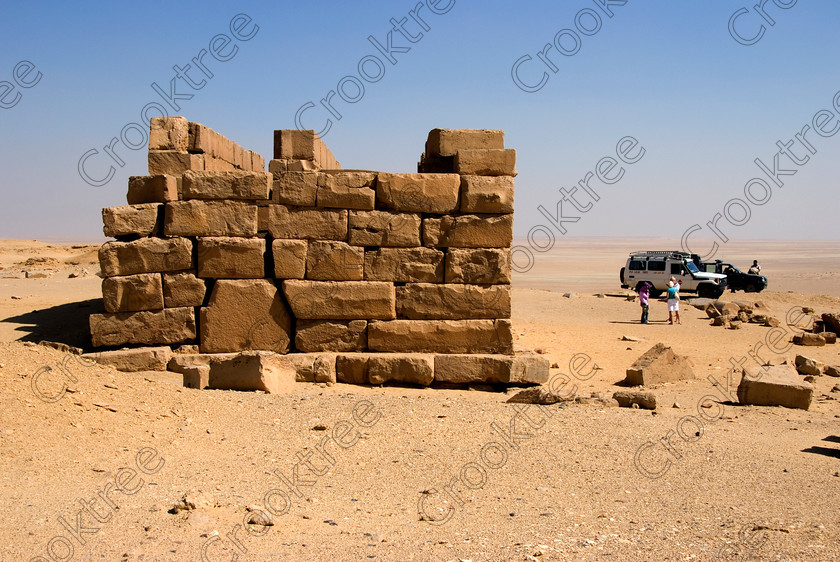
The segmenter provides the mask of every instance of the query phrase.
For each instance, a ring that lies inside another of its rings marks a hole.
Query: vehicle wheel
[[[625,267],[622,267],[620,270],[620,278],[621,284],[624,284],[625,282],[624,278],[625,272]]]
[[[654,298],[655,299],[660,297],[663,293],[663,291],[653,288],[651,288],[649,292],[650,298]]]
[[[701,285],[698,289],[698,296],[702,298],[717,298],[717,296],[713,295],[713,290],[707,285]]]
[[[757,292],[756,288],[754,284],[747,284],[744,290],[748,293]]]
[[[721,288],[721,289],[714,291],[711,298],[717,299],[721,297],[725,291],[725,288]]]

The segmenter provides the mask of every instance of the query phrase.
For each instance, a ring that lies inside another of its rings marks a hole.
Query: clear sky
[[[302,126],[322,130],[329,116],[334,122],[323,138],[344,167],[413,172],[430,128],[504,128],[507,147],[517,149],[515,231],[539,246],[565,229],[569,235],[681,237],[693,224],[692,241],[716,235],[706,224],[718,213],[717,231],[732,239],[838,239],[837,179],[840,172],[839,75],[836,62],[840,1],[769,0],[760,15],[753,0],[626,0],[511,1],[430,0],[416,11],[421,0],[346,2],[4,2],[0,62],[0,158],[1,178],[0,233],[1,238],[90,239],[101,237],[101,207],[124,204],[128,176],[146,174],[146,146],[134,151],[120,141],[112,148],[124,165],[115,165],[103,149],[152,102],[166,104],[151,84],[169,94],[173,78],[180,107],[175,113],[205,124],[271,159],[273,129],[295,128],[295,113],[310,100],[317,106],[304,112]],[[210,79],[190,62],[220,34],[228,34],[230,44],[216,43],[221,60],[202,58]],[[86,162],[89,177],[102,179],[113,164],[114,176],[98,188],[85,183],[78,172],[80,157],[93,148],[99,151]],[[573,189],[606,156],[617,161],[604,160],[602,178],[621,178],[609,186],[594,175],[587,191]],[[626,164],[616,159],[616,144],[628,135],[638,141]],[[330,116],[318,101],[340,86],[349,102],[333,94],[333,104],[341,119]],[[562,215],[581,219],[551,225],[563,193]],[[240,12],[253,20],[238,19],[237,40],[229,22]],[[195,89],[172,69],[185,66]],[[124,138],[136,143],[139,135],[129,127]],[[380,53],[370,35],[386,50]]]

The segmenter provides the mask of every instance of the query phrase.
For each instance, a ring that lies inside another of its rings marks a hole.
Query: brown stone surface
[[[504,149],[504,130],[474,129],[438,129],[429,132],[425,146],[427,155],[446,156],[454,156],[459,150],[472,149]]]
[[[395,319],[395,297],[394,284],[385,282],[353,281],[338,282],[332,281],[286,280],[283,284],[283,291],[296,319],[337,319],[341,320],[364,319]]]
[[[205,297],[206,289],[206,284],[205,280],[197,278],[194,273],[182,272],[184,273],[167,273],[163,274],[163,293],[164,303],[167,308],[186,307],[197,307],[202,305]]]
[[[448,213],[457,210],[460,187],[460,177],[455,174],[434,174],[406,173],[402,174],[380,173],[377,178],[376,187],[376,199],[382,205],[392,210],[425,213]]]
[[[106,351],[90,354],[85,354],[81,357],[93,360],[102,365],[109,365],[122,372],[157,371],[163,371],[167,369],[167,365],[172,353],[170,347],[145,347],[143,348]]]
[[[104,278],[102,282],[102,290],[104,306],[107,312],[111,313],[122,312],[130,312],[150,310],[159,310],[164,308],[164,301],[161,277],[161,273],[145,273]]]
[[[143,238],[129,242],[107,242],[101,246],[98,253],[102,274],[107,277],[140,273],[163,272],[185,270],[192,268],[192,242],[185,238],[172,238],[168,239],[150,238]]]
[[[391,381],[428,386],[434,379],[434,370],[435,356],[431,354],[409,353],[381,353],[369,355],[368,368],[368,379],[371,384],[379,385]]]
[[[161,150],[159,151],[149,151],[148,156],[148,171],[151,176],[162,174],[177,176],[182,176],[186,171],[193,170],[204,170],[204,155],[200,154],[192,154],[185,152],[169,150]]]
[[[347,321],[333,320],[297,320],[295,330],[295,347],[298,351],[307,352],[332,351],[338,352],[357,351],[364,350],[367,346],[367,320],[351,320]]]
[[[375,281],[408,282],[419,282],[442,283],[444,276],[444,255],[441,251],[429,248],[417,247],[419,248],[381,248],[377,250],[365,252],[364,276],[366,280]]]
[[[840,314],[836,313],[822,313],[821,318],[827,331],[832,332],[836,334],[840,334]]]
[[[209,378],[210,366],[198,366],[194,367],[187,367],[182,370],[182,383],[185,388],[189,388],[203,390],[209,386]]]
[[[461,196],[460,211],[466,213],[513,213],[514,193],[514,181],[512,176],[492,176],[462,175],[461,180]]]
[[[423,220],[423,242],[424,246],[482,248],[510,248],[513,238],[513,214],[506,215],[476,215],[444,216],[440,218],[427,218]]]
[[[794,364],[797,372],[803,375],[820,376],[822,373],[825,366],[823,363],[814,359],[806,357],[802,355],[795,355]]]
[[[206,237],[198,237],[197,244],[198,278],[237,279],[261,278],[265,277],[265,240],[260,238]]]
[[[348,227],[347,210],[323,209],[319,208],[311,209],[299,209],[277,204],[269,206],[268,225],[268,230],[273,238],[296,239],[337,240],[343,241],[347,239],[347,231]]]
[[[231,171],[190,171],[184,173],[182,181],[182,198],[187,199],[259,200],[268,200],[272,185],[272,176],[269,172]]]
[[[238,353],[233,352],[231,353],[215,353],[211,354],[203,353],[187,353],[181,354],[177,353],[172,355],[167,364],[167,370],[178,373],[183,373],[184,369],[201,366],[208,367],[212,362],[229,359],[235,357]]]
[[[420,231],[421,225],[421,218],[419,214],[407,213],[393,213],[385,211],[349,211],[349,244],[359,246],[413,247],[421,245]]]
[[[164,235],[169,236],[215,236],[254,237],[257,232],[257,205],[236,201],[213,201],[191,200],[189,201],[178,201],[167,203],[164,212]]]
[[[278,239],[272,241],[272,253],[275,277],[279,279],[301,279],[305,278],[308,243],[304,240]]]
[[[370,322],[368,328],[368,348],[373,351],[388,352],[454,353],[491,353],[513,354],[513,347],[510,320],[394,320]]]
[[[795,334],[793,337],[793,343],[797,345],[821,347],[826,345],[826,340],[821,334],[804,333],[802,334]]]
[[[421,320],[432,319],[482,319],[511,318],[510,285],[489,285],[485,286],[460,284],[416,283],[409,283],[404,286],[396,287],[396,310],[398,318]]]
[[[328,169],[337,169],[341,167],[332,154],[314,130],[287,129],[287,130],[274,130],[274,159],[306,160],[311,161],[321,168]]]
[[[306,278],[311,280],[330,281],[361,281],[364,277],[364,252],[363,248],[351,246],[344,242],[332,241],[318,241],[314,240],[309,242],[306,259]]]
[[[158,203],[148,203],[146,204],[130,205],[102,208],[103,232],[106,237],[113,237],[133,235],[144,237],[157,234],[160,224],[159,218],[162,205]]]
[[[326,207],[366,210],[373,210],[375,203],[375,192],[373,188],[376,178],[376,173],[359,171],[332,171],[318,173],[317,206]]]
[[[177,183],[177,177],[170,175],[154,175],[152,176],[133,176],[129,177],[127,198],[127,203],[131,205],[138,204],[164,202],[173,201],[178,199]]]
[[[457,152],[454,159],[455,171],[460,174],[469,175],[500,176],[517,176],[515,167],[516,155],[515,149],[462,149]]]
[[[338,354],[335,366],[337,381],[351,384],[368,384],[368,377],[369,359],[372,354],[360,353],[351,353],[347,354]]]
[[[210,364],[209,381],[208,388],[214,389],[237,390],[262,390],[269,394],[286,394],[294,392],[296,379],[296,369],[288,359],[278,354],[265,351],[245,351],[233,358],[214,362]]]
[[[739,402],[746,405],[779,406],[808,410],[812,399],[814,388],[810,383],[803,382],[792,365],[784,365],[757,367],[747,366],[742,371],[742,379],[737,390]]]
[[[151,118],[150,122],[149,143],[148,149],[153,150],[173,150],[185,152],[189,149],[189,124],[186,118],[179,116],[159,116]]]
[[[152,311],[130,312],[110,314],[91,314],[89,318],[93,347],[114,346],[129,344],[143,344],[147,345],[176,344],[190,341],[196,337],[196,326],[193,308],[184,307]]]
[[[661,343],[657,343],[634,362],[626,371],[625,384],[629,386],[651,385],[682,380],[695,379],[693,368],[687,357],[675,355],[671,348]]]
[[[445,283],[497,284],[507,284],[511,283],[510,249],[473,249],[451,248],[446,252],[445,269]]]
[[[200,348],[203,353],[214,353],[247,350],[263,350],[286,354],[290,349],[291,328],[291,317],[279,291],[271,281],[264,279],[242,280],[221,280],[216,281],[207,307],[201,308],[201,339]]]
[[[439,354],[435,356],[435,382],[458,384],[483,383],[504,384],[541,384],[547,382],[549,378],[549,360],[544,356],[531,352],[518,352],[514,355],[484,354]]]
[[[636,404],[639,408],[654,410],[656,409],[656,400],[655,395],[651,392],[627,390],[629,391],[618,391],[613,394],[613,399],[617,401],[620,407],[631,407]]]
[[[275,172],[272,190],[272,201],[276,203],[309,207],[313,207],[316,205],[318,172],[312,171],[292,171],[288,172]]]
[[[336,382],[336,353],[315,353],[291,353],[285,356],[293,365],[296,370],[296,378],[297,382]]]

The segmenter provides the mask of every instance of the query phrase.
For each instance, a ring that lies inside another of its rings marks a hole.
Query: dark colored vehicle
[[[699,255],[692,253],[692,259],[701,271],[712,273],[719,273],[727,275],[727,286],[734,292],[738,290],[742,290],[746,292],[759,292],[767,288],[768,284],[767,278],[763,275],[747,273],[743,272],[734,265],[717,260],[707,263],[702,262]]]

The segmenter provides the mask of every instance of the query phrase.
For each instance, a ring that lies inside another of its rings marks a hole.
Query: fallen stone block
[[[148,150],[173,150],[187,152],[189,148],[189,124],[186,118],[179,116],[161,116],[151,118],[150,122],[149,143]]]
[[[373,351],[388,352],[454,353],[493,353],[513,354],[513,338],[509,320],[394,320],[370,322],[368,326],[368,348]]]
[[[104,307],[108,313],[160,310],[164,308],[164,303],[161,273],[146,273],[124,276],[108,277],[102,280],[102,291]]]
[[[220,201],[190,200],[170,202],[166,204],[164,212],[164,235],[169,236],[205,236],[254,237],[257,233],[257,205],[239,201]]]
[[[817,360],[800,355],[795,356],[794,364],[797,372],[803,375],[807,375],[818,376],[822,374],[825,365]]]
[[[372,281],[409,282],[418,282],[441,283],[444,279],[444,252],[429,248],[417,247],[419,248],[382,248],[364,253],[364,279]]]
[[[318,173],[317,186],[317,206],[322,207],[367,210],[373,210],[375,205],[375,191],[372,187],[376,179],[376,173],[372,172],[352,171],[336,171]]]
[[[727,303],[724,303],[720,310],[722,315],[737,318],[742,309],[738,304],[731,302]]]
[[[145,237],[157,234],[160,227],[160,220],[162,205],[158,203],[146,203],[148,204],[129,205],[114,207],[107,207],[102,209],[103,227],[103,232],[106,237],[135,236]]]
[[[123,372],[156,371],[163,371],[167,369],[167,365],[172,353],[170,347],[148,347],[144,348],[116,350],[81,355],[83,358],[94,360],[99,364],[111,366],[117,370]]]
[[[434,379],[434,366],[435,356],[431,354],[405,353],[382,353],[369,355],[368,372],[368,377],[370,384],[378,385],[393,381],[428,386]]]
[[[199,279],[192,273],[185,273],[167,273],[163,274],[163,294],[164,304],[166,308],[189,307],[198,307],[203,305],[206,292],[206,283],[204,279]]]
[[[312,207],[316,206],[318,172],[312,171],[293,172],[282,172],[274,173],[274,179],[272,191],[272,201],[276,203],[295,206]]]
[[[200,349],[204,353],[232,352],[246,350],[262,350],[285,354],[290,350],[291,330],[291,317],[277,287],[267,279],[228,280],[221,279],[215,282],[207,307],[202,308],[200,312],[201,328]]]
[[[421,225],[421,218],[419,214],[405,213],[393,213],[385,211],[349,211],[349,244],[356,246],[414,247],[421,245],[420,231]]]
[[[656,400],[655,396],[652,392],[638,391],[618,391],[613,394],[613,399],[617,401],[620,407],[626,407],[631,408],[634,404],[639,408],[654,410],[656,409]]]
[[[129,177],[127,198],[128,205],[154,203],[161,203],[178,200],[177,179],[175,176],[167,175],[156,175],[154,176],[133,176]]]
[[[192,242],[185,238],[172,238],[168,239],[152,238],[142,238],[137,240],[128,242],[121,242],[117,241],[107,242],[100,247],[98,254],[102,274],[106,277],[143,273],[166,272],[192,269],[193,265],[192,258]]]
[[[779,406],[808,410],[811,403],[814,387],[810,384],[801,380],[793,366],[789,365],[753,367],[744,367],[742,371],[742,379],[737,390],[739,402],[744,405]]]
[[[689,304],[695,308],[699,310],[705,311],[710,304],[714,304],[715,300],[716,299],[712,299],[703,297],[698,297],[690,300]]]
[[[184,199],[239,200],[268,200],[271,190],[273,178],[269,172],[233,171],[189,171],[184,173],[182,181],[182,195]]]
[[[840,377],[840,366],[836,365],[829,365],[825,367],[825,369],[824,373],[828,376],[836,377]]]
[[[497,176],[517,176],[515,167],[516,155],[516,149],[459,149],[454,158],[455,171],[459,174],[466,175]]]
[[[661,343],[657,343],[634,362],[626,371],[626,377],[624,383],[629,386],[638,386],[651,385],[682,380],[694,379],[695,375],[692,364],[687,357],[676,355],[671,348]]]
[[[827,344],[835,344],[837,340],[837,335],[833,332],[821,331],[818,335],[822,336],[826,343]]]
[[[793,337],[793,342],[795,345],[808,346],[825,346],[826,342],[825,338],[821,334],[805,333],[800,334],[795,334]]]
[[[91,314],[89,318],[93,347],[126,345],[124,344],[167,345],[188,342],[196,338],[196,326],[193,308],[167,308],[159,311],[149,311],[99,314]]]
[[[435,382],[455,384],[487,383],[496,384],[541,384],[549,381],[549,360],[543,356],[532,352],[518,352],[514,355],[482,354],[436,354],[435,359]]]
[[[444,216],[440,218],[429,218],[423,219],[423,242],[425,246],[442,247],[489,248],[510,248],[513,238],[513,214],[506,215],[476,215]]]
[[[477,249],[451,248],[446,252],[445,265],[445,283],[491,284],[511,284],[511,275],[510,249],[487,249],[483,248]]]
[[[703,309],[709,318],[714,319],[721,317],[722,315],[721,311],[712,303],[710,303]]]
[[[305,278],[308,243],[304,240],[278,239],[272,241],[272,255],[274,266],[274,273],[276,278],[281,279],[301,279]]]
[[[293,365],[296,370],[296,378],[297,382],[311,382],[336,383],[336,360],[337,354],[333,353],[291,353],[285,356]]]
[[[265,267],[265,240],[260,238],[208,237],[198,237],[197,245],[198,277],[205,278],[228,279],[241,279],[262,278],[266,276]]]
[[[337,352],[362,351],[367,347],[367,320],[351,320],[347,321],[331,320],[297,320],[295,332],[295,346],[298,351],[307,352],[333,351]]]
[[[321,209],[300,209],[277,204],[268,207],[268,230],[273,238],[296,239],[332,240],[346,240],[348,228],[347,210]]]
[[[309,242],[306,259],[306,279],[325,281],[359,281],[364,279],[364,248],[351,246],[344,242],[334,241],[320,241],[314,240]]]
[[[840,333],[840,314],[836,313],[823,313],[821,316],[823,322],[827,330],[836,334]]]
[[[342,320],[365,319],[392,319],[396,317],[395,308],[395,289],[393,283],[368,281],[348,281],[344,282],[297,280],[284,280],[283,291],[296,319],[335,319]]]
[[[387,208],[399,211],[442,214],[457,210],[460,188],[460,178],[457,174],[387,173],[380,173],[377,178],[376,187],[376,199],[378,203]]]
[[[404,286],[396,287],[396,311],[399,318],[420,320],[439,319],[482,319],[511,318],[510,285],[481,285],[422,283],[409,283]]]
[[[504,149],[504,131],[500,130],[476,129],[438,129],[430,130],[425,145],[426,155],[443,156],[455,156],[459,150],[472,149]]]
[[[208,388],[226,390],[262,390],[269,394],[288,394],[294,392],[296,379],[296,370],[288,359],[278,354],[264,351],[244,351],[233,358],[210,363]]]
[[[514,189],[514,179],[510,176],[492,176],[462,175],[461,180],[461,196],[460,211],[464,213],[495,213],[502,214],[513,213]]]
[[[546,385],[542,385],[524,389],[511,396],[504,402],[509,403],[532,404],[545,405],[549,405],[561,402],[571,401],[575,397],[568,397],[562,394],[558,394]]]

